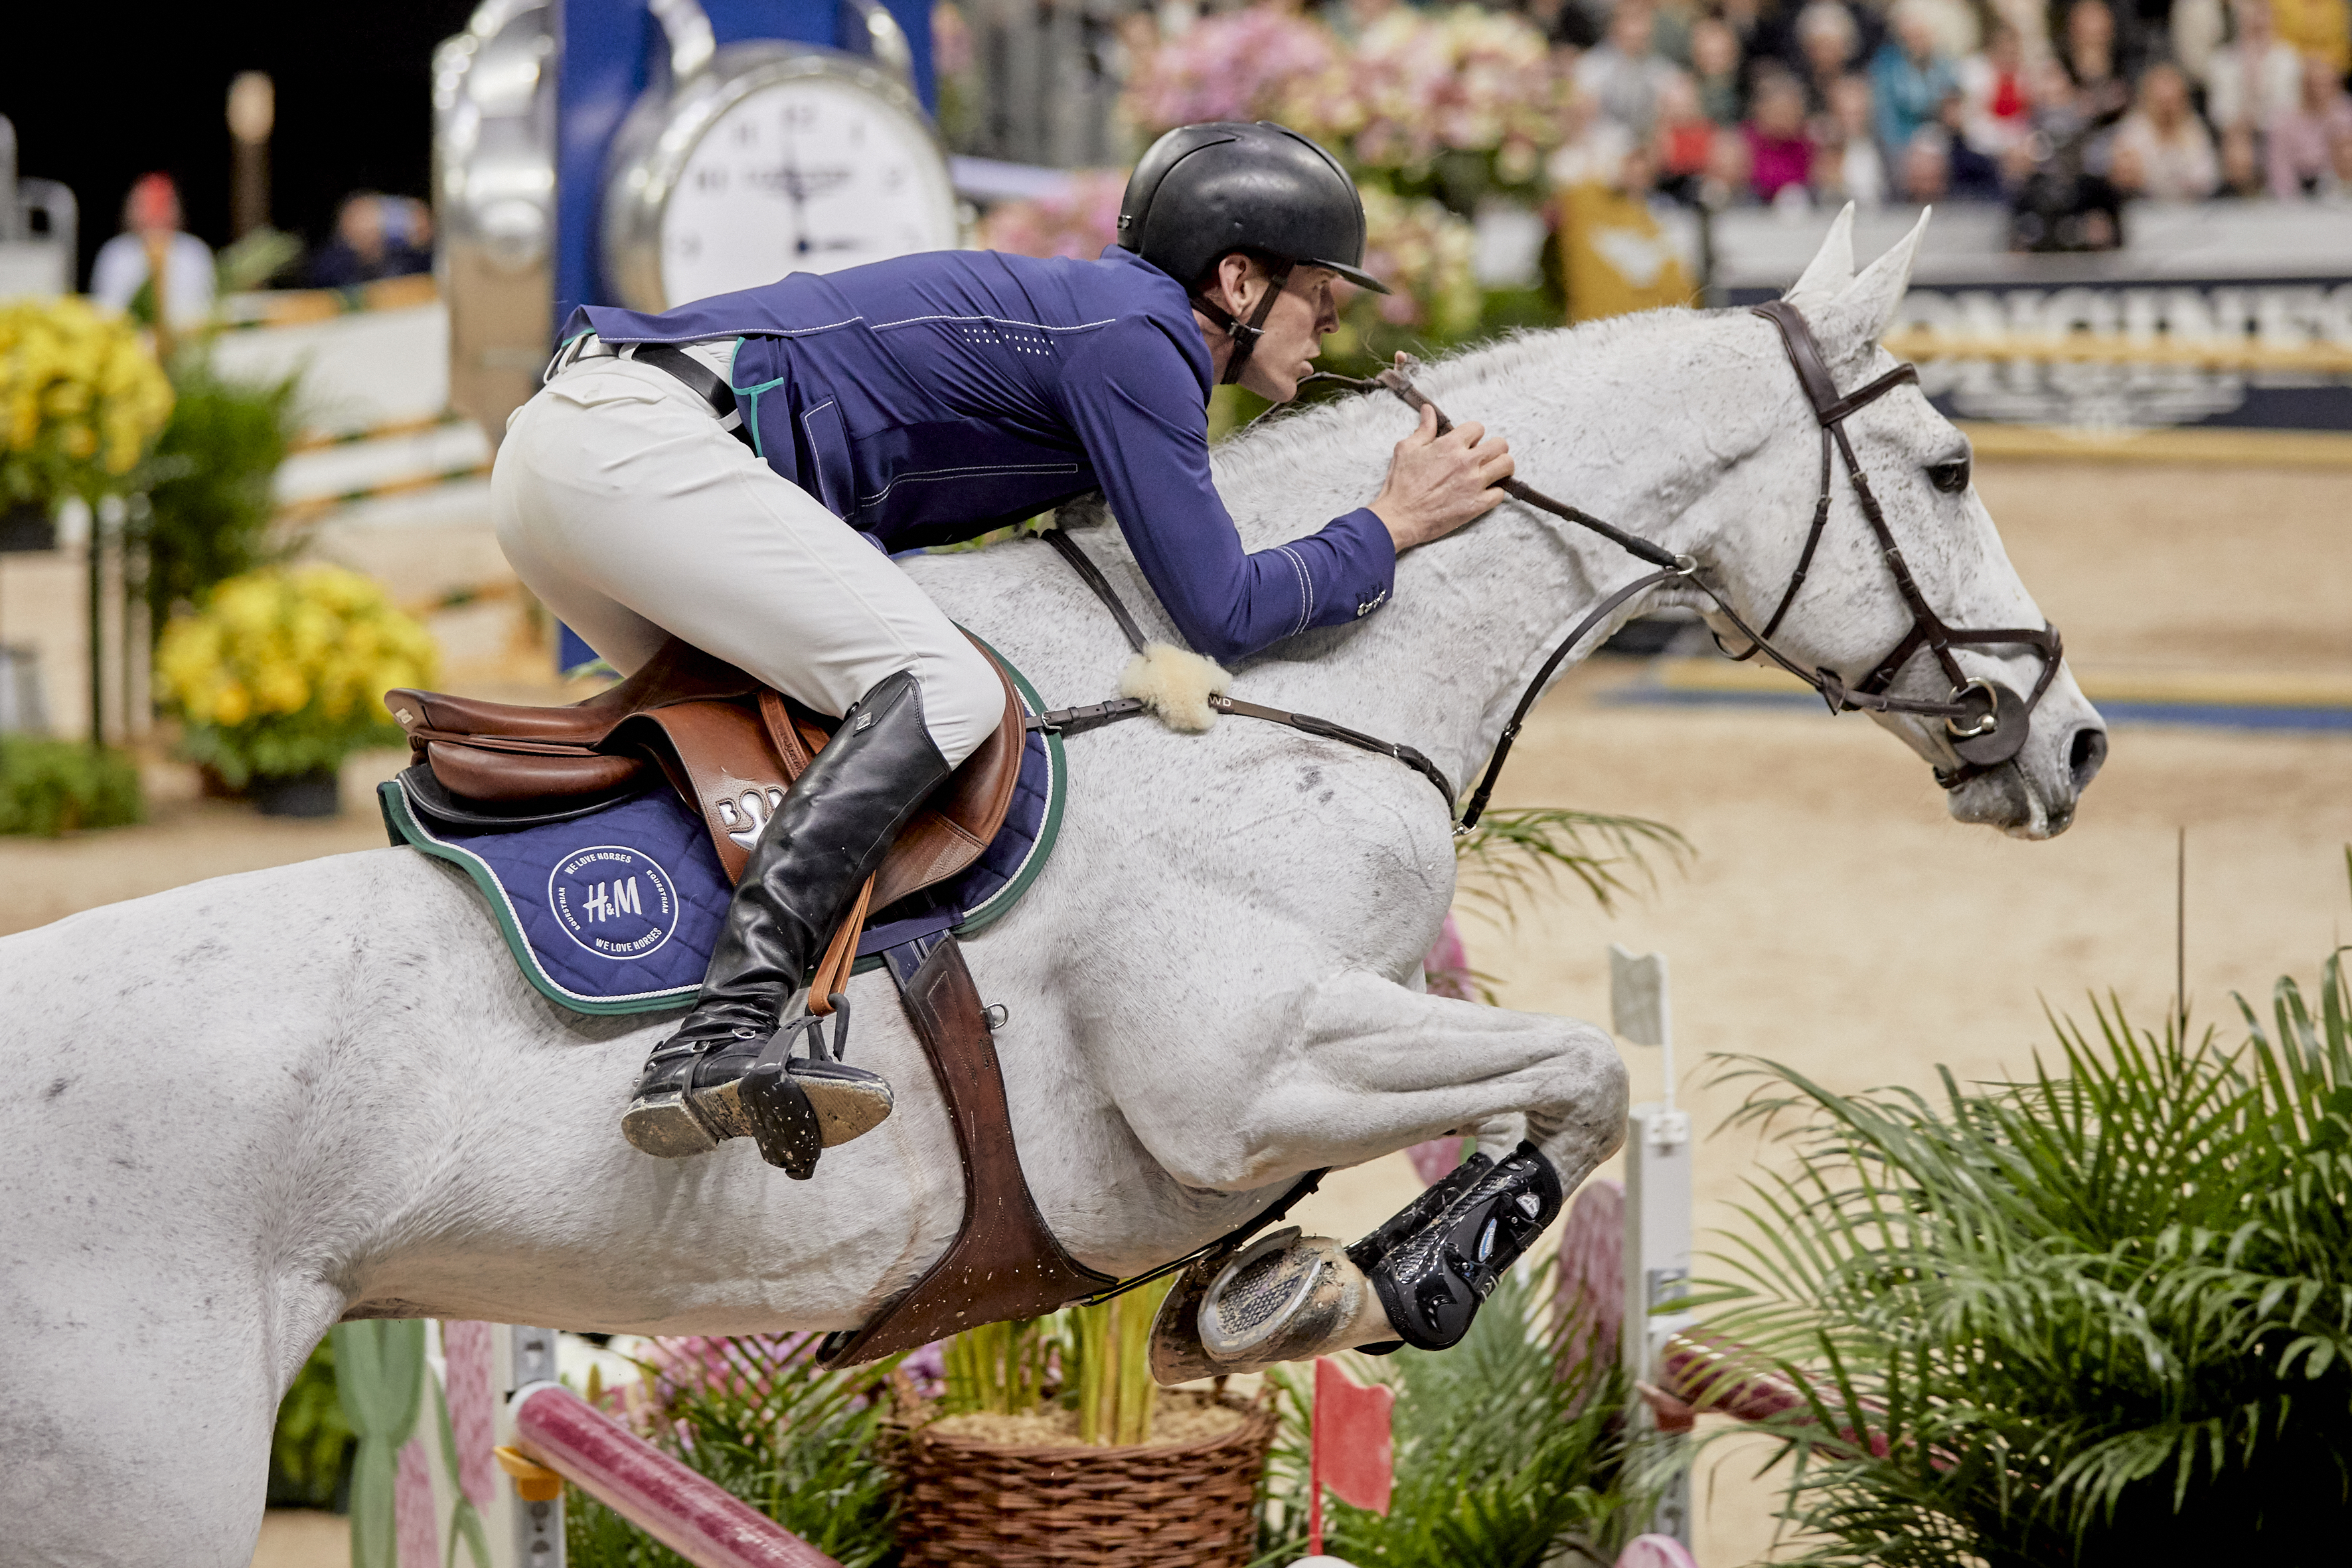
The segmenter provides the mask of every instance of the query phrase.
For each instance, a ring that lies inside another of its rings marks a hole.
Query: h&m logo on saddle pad
[[[624,846],[604,845],[582,848],[559,860],[549,875],[548,907],[572,942],[600,957],[619,961],[638,960],[660,949],[678,928],[679,900],[674,880],[662,866],[643,851]]]

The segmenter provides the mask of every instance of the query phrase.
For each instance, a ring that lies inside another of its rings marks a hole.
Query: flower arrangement
[[[172,385],[130,321],[100,311],[78,298],[0,304],[0,504],[46,504],[71,494],[91,499],[122,486],[173,409]]]
[[[1255,6],[1203,18],[1139,58],[1129,79],[1123,101],[1127,116],[1147,140],[1174,127],[1206,121],[1275,119],[1305,130],[1347,113],[1352,100],[1342,45],[1324,25],[1273,6]]]
[[[1203,19],[1141,58],[1128,84],[1125,113],[1146,137],[1202,119],[1276,119],[1326,144],[1361,171],[1382,173],[1408,189],[1434,183],[1442,159],[1472,163],[1475,177],[1465,182],[1456,169],[1446,185],[1529,187],[1540,175],[1544,154],[1564,140],[1570,79],[1539,31],[1520,16],[1464,4],[1438,13],[1399,7],[1374,24],[1351,49],[1321,24],[1280,9],[1255,7]]]
[[[1435,14],[1400,6],[1369,30],[1356,52],[1354,122],[1347,126],[1352,160],[1367,169],[1391,171],[1412,180],[1425,178],[1441,156],[1474,153],[1493,184],[1527,187],[1540,173],[1544,153],[1563,141],[1570,80],[1555,62],[1544,36],[1520,16],[1464,5]]]
[[[1367,220],[1366,269],[1390,285],[1392,292],[1385,296],[1366,294],[1353,303],[1350,315],[1370,307],[1381,320],[1394,325],[1418,328],[1441,340],[1469,335],[1478,325],[1483,299],[1472,267],[1474,235],[1471,226],[1434,199],[1401,197],[1374,184],[1361,188]]]
[[[380,703],[385,689],[432,681],[437,651],[422,625],[393,607],[378,585],[359,574],[327,565],[292,570],[263,569],[219,584],[201,611],[171,621],[157,651],[157,676],[164,705],[185,721],[184,752],[239,788],[257,776],[285,778],[331,768],[352,750],[400,744],[403,737]]]

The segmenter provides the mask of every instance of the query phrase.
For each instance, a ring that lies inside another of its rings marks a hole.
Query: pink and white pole
[[[516,1448],[534,1462],[551,1468],[699,1568],[840,1568],[840,1564],[707,1479],[658,1450],[557,1383],[541,1382],[517,1390],[511,1406]]]

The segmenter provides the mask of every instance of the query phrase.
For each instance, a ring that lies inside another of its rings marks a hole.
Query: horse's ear
[[[1827,306],[1807,313],[1829,362],[1834,365],[1868,351],[1893,324],[1908,287],[1910,277],[1932,210],[1924,210],[1913,229],[1856,278]]]
[[[1835,218],[1816,256],[1785,297],[1793,300],[1801,295],[1811,295],[1822,299],[1833,299],[1854,280],[1853,236],[1855,205],[1850,201]]]

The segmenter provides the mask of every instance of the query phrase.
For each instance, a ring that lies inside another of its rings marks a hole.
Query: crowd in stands
[[[1578,49],[1579,130],[1554,165],[1555,180],[1653,181],[1668,195],[1713,205],[1984,200],[2007,204],[2019,248],[2100,248],[2116,243],[2126,202],[2239,197],[2352,201],[2352,0],[1517,0],[1559,46]]]

